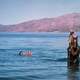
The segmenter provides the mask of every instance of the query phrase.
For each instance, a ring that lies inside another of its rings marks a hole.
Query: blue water
[[[67,67],[67,50],[66,50],[68,46],[68,33],[39,33],[35,32],[37,33],[0,33],[0,80],[80,80],[80,75],[79,77],[80,72],[79,70],[75,72],[71,72]],[[20,56],[19,53],[21,51],[28,51],[26,50],[31,50],[32,52],[32,56]],[[79,41],[80,43],[80,38]]]

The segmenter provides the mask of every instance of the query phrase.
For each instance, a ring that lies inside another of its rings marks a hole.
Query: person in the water
[[[73,36],[74,32],[70,32],[69,39],[69,46],[70,48],[73,43]]]
[[[29,51],[20,51],[19,54],[21,56],[32,56],[32,51],[28,50]]]
[[[79,65],[79,54],[78,41],[77,37],[78,39],[78,37],[76,33],[74,32],[70,32],[69,41],[68,56],[68,66],[78,65],[77,66]]]

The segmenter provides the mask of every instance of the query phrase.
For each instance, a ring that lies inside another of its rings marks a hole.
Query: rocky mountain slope
[[[68,14],[54,18],[47,18],[36,20],[29,21],[20,23],[19,24],[11,25],[0,25],[0,32],[47,32],[60,31],[64,32],[65,31],[70,31],[72,29],[76,31],[80,31],[80,13],[71,13],[73,14]]]

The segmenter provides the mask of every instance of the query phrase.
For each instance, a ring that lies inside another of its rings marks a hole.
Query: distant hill
[[[36,20],[29,21],[18,24],[12,25],[0,25],[0,32],[47,32],[60,31],[64,32],[65,31],[70,31],[72,29],[76,31],[80,31],[80,13],[71,13],[73,14],[68,14],[54,18],[47,18]]]

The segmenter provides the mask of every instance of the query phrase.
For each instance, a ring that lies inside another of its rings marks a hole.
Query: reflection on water
[[[75,67],[68,68],[68,80],[80,80],[79,72],[80,74],[79,66]]]

